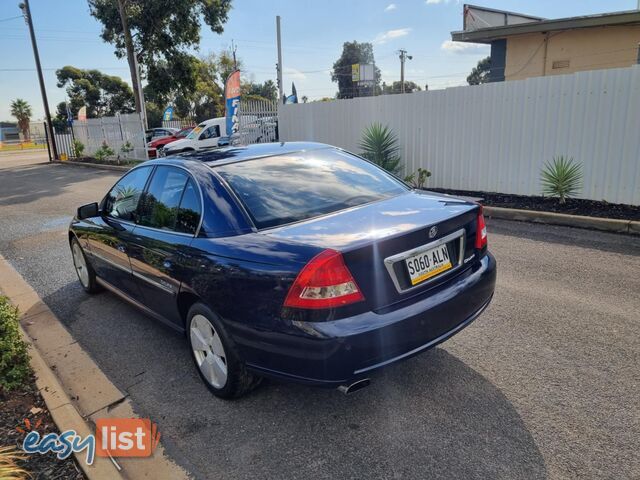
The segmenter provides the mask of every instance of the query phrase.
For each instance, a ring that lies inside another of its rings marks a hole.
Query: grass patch
[[[18,319],[18,309],[12,305],[6,297],[0,295],[0,392],[9,392],[24,387],[30,380],[32,372],[29,363],[29,356],[27,350],[27,345],[20,335]]]

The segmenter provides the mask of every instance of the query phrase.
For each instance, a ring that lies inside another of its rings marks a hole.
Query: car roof
[[[210,166],[237,162],[257,158],[275,156],[318,149],[337,148],[327,144],[312,142],[282,142],[278,143],[268,143],[256,144],[245,146],[232,146],[175,155],[156,160],[144,162],[150,164],[167,162],[184,164],[195,161],[199,163],[204,163]]]
[[[211,124],[219,123],[223,121],[227,121],[225,117],[219,117],[215,118],[209,119],[199,122],[198,125],[205,125],[207,126]]]

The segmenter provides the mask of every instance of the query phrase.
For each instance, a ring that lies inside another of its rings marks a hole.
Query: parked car
[[[487,248],[487,234],[481,205],[462,199],[413,189],[372,163],[334,147],[315,143],[281,143],[222,148],[146,162],[125,173],[100,202],[81,206],[70,225],[69,240],[75,269],[82,287],[91,294],[104,287],[185,335],[201,378],[215,395],[225,398],[237,397],[253,389],[264,376],[352,392],[367,385],[373,371],[427,350],[462,330],[480,315],[493,297],[497,264]]]
[[[148,143],[155,139],[173,135],[180,130],[176,128],[168,128],[161,127],[163,128],[153,128],[145,130],[145,143],[149,144]]]
[[[154,158],[159,155],[157,155],[157,151],[161,150],[168,144],[185,137],[193,130],[194,126],[190,126],[181,129],[172,135],[160,137],[147,143],[147,152],[149,158]]]
[[[162,153],[167,156],[173,154],[200,150],[206,148],[216,147],[220,138],[226,136],[226,118],[221,117],[208,120],[201,123],[196,127],[184,138],[176,141],[165,147]]]

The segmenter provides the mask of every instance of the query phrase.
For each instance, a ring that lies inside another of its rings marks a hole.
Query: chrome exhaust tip
[[[346,395],[349,395],[370,385],[371,382],[369,378],[361,379],[351,384],[347,385],[342,385],[338,387],[339,391]]]

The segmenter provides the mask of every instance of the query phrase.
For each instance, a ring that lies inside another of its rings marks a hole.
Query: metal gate
[[[245,145],[257,143],[264,143],[275,142],[279,140],[278,127],[277,102],[268,100],[249,100],[241,99],[238,113],[239,121],[239,131],[237,139],[232,139],[234,143]]]

